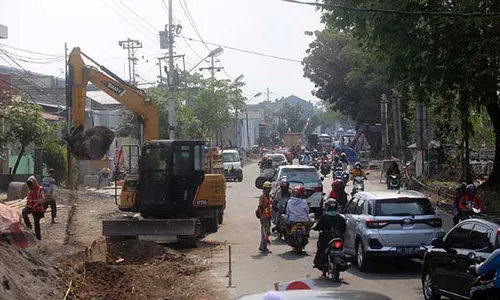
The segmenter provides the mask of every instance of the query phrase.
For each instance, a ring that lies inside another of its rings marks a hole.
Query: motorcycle
[[[347,257],[343,249],[343,242],[341,238],[333,238],[328,244],[326,248],[325,253],[327,260],[326,264],[322,271],[324,276],[330,275],[335,282],[339,282],[340,272],[346,271],[350,266],[350,262],[348,262]]]
[[[285,242],[290,246],[298,253],[302,253],[309,241],[309,236],[311,224],[304,222],[296,222],[290,230],[290,234],[287,234],[286,230],[284,227],[288,225],[282,224],[279,234],[279,238],[284,238]]]
[[[400,177],[400,175],[398,175],[392,174],[394,175],[389,175],[387,179],[387,188],[392,190],[393,189],[400,189],[401,182]]]
[[[495,272],[494,271],[487,274],[481,275],[478,276],[475,270],[475,265],[470,265],[467,272],[471,275],[477,277],[473,281],[470,287],[470,297],[469,299],[473,300],[477,300],[481,299],[486,300],[494,300],[498,299],[498,295],[494,295],[491,289],[495,287],[494,286],[493,280],[495,276]],[[471,254],[469,254],[469,258],[471,258]],[[474,253],[472,256],[475,257]]]
[[[355,176],[353,180],[353,187],[351,195],[353,195],[360,191],[364,191],[365,188],[364,183],[364,178],[361,176]]]
[[[320,171],[323,176],[324,176],[328,175],[331,171],[331,165],[329,161],[325,160],[324,159],[321,163],[320,168],[321,171]]]
[[[334,169],[334,174],[333,172],[334,178],[334,180],[338,180],[337,179],[343,180],[343,175],[344,171],[343,168],[340,168],[338,167]]]

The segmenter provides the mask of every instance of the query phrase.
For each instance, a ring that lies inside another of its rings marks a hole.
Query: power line
[[[146,24],[152,28],[154,32],[157,32],[157,29],[141,16],[138,14],[132,9],[121,0],[118,0],[118,1],[136,16],[140,19]]]
[[[267,54],[259,52],[248,50],[238,48],[210,42],[205,42],[207,44],[224,48],[240,52],[271,58],[281,60],[292,62],[301,63],[302,61],[300,60],[283,57],[272,55]],[[199,42],[203,42],[203,41],[196,39],[186,37],[186,39],[193,41]]]
[[[212,51],[211,50],[205,42],[200,33],[193,18],[192,17],[188,6],[185,0],[179,0],[179,2],[188,20],[196,34],[205,47],[208,51]]]
[[[28,71],[14,59],[2,48],[0,46],[0,51],[27,74],[28,76],[32,76],[32,74]],[[40,91],[45,92],[43,88],[39,85],[41,82],[34,80],[29,80],[29,78],[25,78],[26,80],[30,82],[40,90]],[[3,57],[1,58],[15,70],[19,73],[20,73],[18,69],[17,71],[17,68],[12,65],[13,64]]]
[[[155,42],[155,43],[159,43],[159,41],[151,38],[150,36],[140,29],[138,28],[128,20],[124,17],[111,6],[104,0],[101,0],[104,4],[118,16],[124,21],[147,38]]]
[[[0,46],[24,52],[34,54],[45,56],[54,57],[58,57],[62,55],[49,54],[32,51],[19,48],[15,47],[0,43]]]
[[[486,13],[475,12],[469,13],[450,12],[428,11],[404,11],[391,9],[379,8],[363,8],[331,3],[327,4],[323,4],[314,2],[310,2],[297,0],[278,0],[280,1],[292,3],[312,6],[319,7],[327,9],[331,9],[333,8],[351,11],[361,12],[378,13],[382,13],[402,15],[421,16],[432,16],[455,17],[500,17],[500,12]]]

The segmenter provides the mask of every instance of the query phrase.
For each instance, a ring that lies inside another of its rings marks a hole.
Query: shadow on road
[[[292,261],[293,260],[298,260],[310,257],[311,255],[306,252],[299,253],[295,251],[291,250],[290,251],[278,254],[279,257],[283,259]]]
[[[349,285],[349,283],[343,280],[342,275],[341,273],[340,281],[338,282],[336,282],[329,278],[320,275],[318,278],[312,278],[315,287],[322,288],[336,288],[341,286],[342,285]]]
[[[387,280],[410,279],[420,279],[421,275],[421,264],[419,261],[411,260],[410,261],[404,260],[379,260],[372,264],[367,272],[360,272],[355,265],[346,271],[353,275],[364,279],[371,280]]]

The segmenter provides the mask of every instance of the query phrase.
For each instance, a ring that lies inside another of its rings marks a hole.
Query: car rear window
[[[319,177],[317,172],[315,168],[309,169],[294,169],[288,168],[286,169],[282,169],[281,173],[280,174],[280,178],[286,176],[289,182],[290,181],[313,182],[319,180]]]
[[[425,198],[420,199],[393,199],[375,200],[375,209],[374,216],[406,216],[413,215],[411,216],[422,215],[431,215],[435,213],[434,209],[430,201]]]
[[[283,156],[281,155],[277,155],[275,156],[270,156],[271,160],[277,162],[281,162],[286,160],[287,159]]]

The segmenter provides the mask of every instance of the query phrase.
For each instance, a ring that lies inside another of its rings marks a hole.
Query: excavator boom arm
[[[72,132],[67,138],[73,153],[78,159],[99,159],[103,157],[112,142],[114,135],[109,129],[103,128],[98,126],[84,132],[86,95],[88,82],[90,82],[130,110],[139,116],[143,124],[143,137],[144,141],[154,140],[159,138],[159,122],[157,105],[148,98],[145,92],[125,82],[106,68],[98,64],[80,51],[80,48],[74,48],[70,54],[68,63],[69,69],[68,84],[71,97],[68,102],[71,109],[71,117]],[[82,56],[84,56],[96,64],[100,69],[88,66],[84,61]]]

